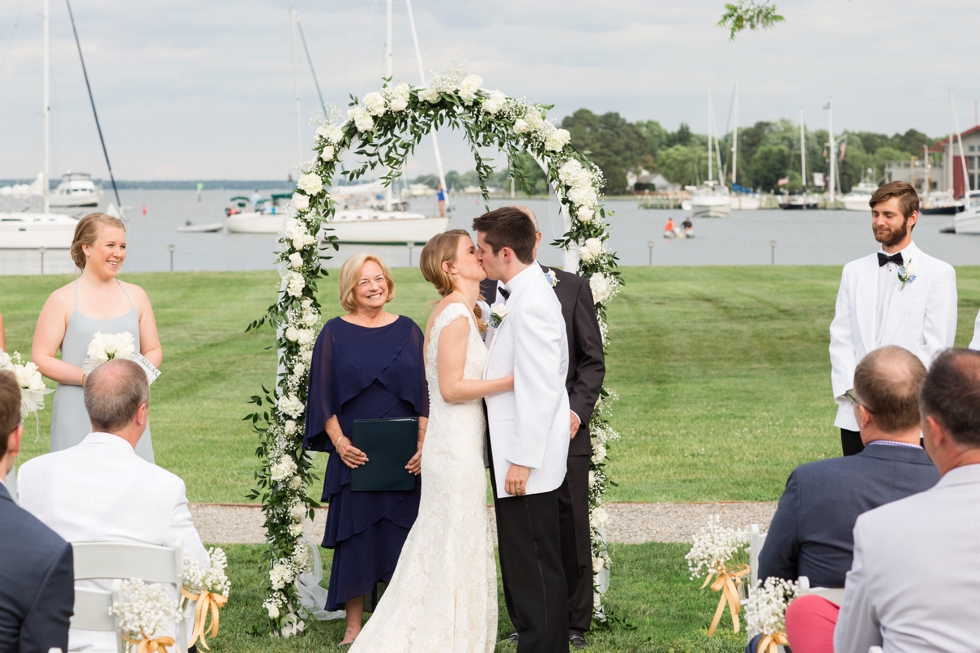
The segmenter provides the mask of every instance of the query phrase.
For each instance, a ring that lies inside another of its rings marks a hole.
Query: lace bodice
[[[389,586],[375,612],[351,648],[352,653],[492,653],[496,643],[498,609],[493,537],[487,512],[484,455],[486,424],[481,400],[450,403],[443,401],[438,382],[438,350],[441,331],[457,319],[466,319],[469,325],[464,373],[466,379],[481,380],[488,353],[470,311],[463,303],[451,303],[436,317],[425,345],[427,381],[430,393],[429,421],[422,451],[421,499],[418,517],[406,541]]]

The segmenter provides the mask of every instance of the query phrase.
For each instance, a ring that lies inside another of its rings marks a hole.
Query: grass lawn
[[[689,579],[683,557],[689,547],[685,545],[651,543],[642,545],[613,545],[612,554],[616,560],[606,601],[615,614],[626,618],[635,629],[596,629],[589,638],[595,653],[616,652],[686,653],[701,652],[735,653],[745,649],[744,620],[742,633],[734,634],[727,611],[714,637],[708,639],[706,632],[719,597],[708,589],[699,590],[700,584]],[[254,629],[265,621],[261,605],[264,598],[264,561],[262,547],[253,545],[224,546],[229,560],[229,570],[232,587],[230,604],[222,611],[220,637],[209,641],[214,652],[257,653],[271,651],[278,653],[338,650],[334,645],[341,640],[345,626],[343,620],[308,623],[304,637],[276,641]],[[498,580],[498,639],[503,640],[513,631],[503,601],[502,588]],[[513,645],[505,643],[497,646],[499,653],[511,653],[517,649]],[[329,570],[330,551],[323,551],[326,576]]]
[[[777,500],[790,469],[805,461],[839,454],[839,435],[832,425],[836,408],[830,395],[828,342],[840,270],[836,267],[737,267],[623,268],[626,287],[610,308],[612,346],[608,357],[608,385],[620,394],[612,419],[624,439],[614,447],[609,470],[618,485],[609,490],[609,501],[650,501]],[[163,376],[154,384],[150,420],[158,463],[185,478],[191,501],[241,502],[253,479],[255,440],[241,420],[249,408],[244,401],[262,385],[275,381],[274,333],[267,328],[245,334],[244,327],[274,300],[279,281],[273,272],[167,273],[124,276],[146,289],[153,301],[164,348]],[[0,311],[4,316],[9,349],[28,353],[36,317],[48,293],[70,279],[62,276],[0,277]],[[435,294],[416,270],[395,269],[397,296],[389,310],[411,316],[423,324]],[[958,268],[960,315],[957,345],[969,343],[980,299],[980,267]],[[34,424],[27,423],[23,460],[47,451],[50,410],[41,411],[36,440]],[[339,314],[333,277],[321,285],[326,316]]]

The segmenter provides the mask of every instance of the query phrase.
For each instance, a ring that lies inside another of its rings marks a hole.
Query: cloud
[[[716,24],[723,0],[692,0],[668,3],[500,0],[492,4],[435,0],[414,4],[426,74],[455,58],[483,76],[487,87],[555,105],[555,119],[584,106],[598,112],[617,111],[632,120],[655,119],[672,130],[685,121],[696,131],[707,131],[707,89],[713,89],[718,127],[724,130],[735,75],[740,79],[739,123],[795,117],[803,106],[810,126],[825,126],[824,103],[834,96],[835,128],[894,132],[914,128],[938,136],[948,129],[947,91],[954,87],[961,126],[972,126],[972,99],[980,93],[974,75],[974,27],[980,17],[978,3],[955,0],[912,1],[804,0],[779,6],[788,21],[771,31],[741,34],[733,44]],[[94,0],[73,7],[113,167],[120,178],[284,178],[299,157],[308,158],[319,101],[301,46],[298,53],[303,151],[297,154],[289,8],[287,3],[258,0],[219,1],[147,0],[136,5]],[[384,71],[384,3],[373,0],[297,0],[297,9],[326,101],[344,108],[349,92],[359,96],[378,87]],[[41,166],[41,28],[35,0],[26,0],[16,30],[0,29],[0,56],[12,32],[11,51],[0,78],[1,177],[32,177]],[[105,170],[65,8],[52,4],[53,175],[71,167],[103,175]],[[403,2],[395,2],[394,77],[415,83],[419,74]],[[458,135],[442,135],[447,168],[470,169],[472,162]],[[412,162],[420,173],[434,170],[434,159],[427,139]],[[0,8],[0,19],[14,14],[13,5]]]

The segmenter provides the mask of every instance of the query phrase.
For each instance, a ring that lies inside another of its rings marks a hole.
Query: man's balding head
[[[521,205],[515,205],[515,207],[529,217],[532,222],[536,233],[540,233],[540,228],[535,214],[529,207]]]
[[[115,359],[101,365],[88,376],[84,388],[84,403],[90,418],[93,431],[117,434],[131,425],[134,421],[141,406],[148,403],[149,395],[149,385],[146,374],[142,367],[129,360]]]
[[[874,350],[866,355],[856,367],[854,377],[854,393],[862,406],[872,414],[876,425],[883,435],[898,435],[913,429],[917,429],[920,422],[919,395],[926,373],[925,367],[917,357],[904,348],[891,345]]]
[[[951,349],[943,353],[935,360],[926,376],[921,392],[921,409],[923,418],[931,418],[941,424],[951,439],[963,448],[980,449],[980,352],[967,349]]]

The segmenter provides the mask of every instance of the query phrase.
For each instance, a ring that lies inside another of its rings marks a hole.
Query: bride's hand
[[[349,439],[344,437],[335,447],[342,460],[349,468],[354,469],[368,462],[367,456],[360,450],[352,445]]]

